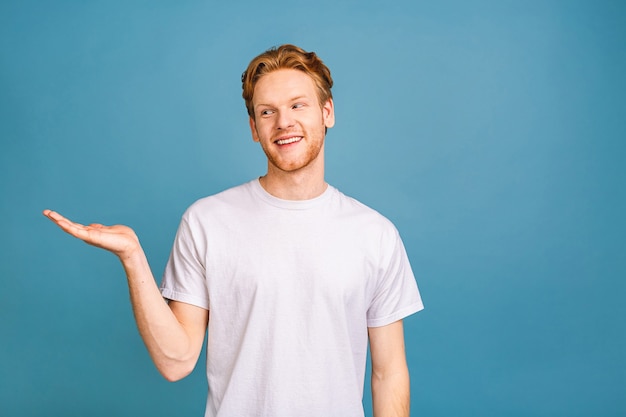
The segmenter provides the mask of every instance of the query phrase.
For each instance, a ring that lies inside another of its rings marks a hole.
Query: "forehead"
[[[287,100],[298,97],[304,97],[313,99],[317,99],[315,84],[313,78],[304,72],[299,70],[291,69],[280,69],[269,73],[262,76],[257,82],[254,89],[253,102],[255,105],[260,104],[271,104],[278,101]]]

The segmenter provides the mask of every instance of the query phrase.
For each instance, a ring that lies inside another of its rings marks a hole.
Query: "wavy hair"
[[[242,93],[249,117],[254,118],[254,112],[252,103],[255,85],[262,76],[271,72],[281,69],[294,69],[299,70],[311,76],[316,86],[318,98],[322,107],[332,96],[331,89],[333,85],[333,81],[329,69],[314,52],[308,52],[294,45],[287,44],[269,49],[252,60],[242,75]]]

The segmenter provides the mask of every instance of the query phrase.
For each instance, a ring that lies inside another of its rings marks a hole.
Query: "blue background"
[[[337,2],[79,1],[36,2],[14,0],[0,3],[0,280],[0,414],[8,416],[201,416],[207,391],[202,360],[190,378],[172,385],[162,380],[154,368],[135,329],[122,269],[114,256],[86,245],[60,232],[39,213],[50,207],[80,222],[124,223],[136,228],[159,281],[180,216],[193,200],[251,179],[265,172],[265,157],[249,135],[239,76],[253,56],[274,45],[291,42],[318,53],[333,71],[337,123],[327,137],[327,181],[389,217],[402,232],[427,309],[405,321],[414,416],[626,416],[626,221],[626,144],[626,3],[619,1],[443,1]],[[369,416],[370,395],[366,386],[365,404]]]

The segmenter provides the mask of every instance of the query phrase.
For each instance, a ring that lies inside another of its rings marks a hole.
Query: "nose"
[[[295,122],[292,116],[289,111],[280,111],[278,112],[277,123],[277,129],[280,130],[288,129],[294,126]]]

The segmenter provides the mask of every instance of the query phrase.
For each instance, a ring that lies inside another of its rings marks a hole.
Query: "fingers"
[[[77,225],[76,223],[72,222],[68,219],[56,212],[51,210],[44,210],[43,214],[58,225],[61,226],[61,224],[72,225]]]
[[[73,222],[60,214],[51,210],[44,210],[43,214],[56,224],[61,229],[72,236],[81,240],[90,245],[110,251],[119,257],[127,257],[142,250],[138,238],[132,229],[123,225],[108,226],[96,223],[92,224],[86,226],[82,224]]]
[[[77,223],[71,221],[60,214],[54,211],[50,210],[44,210],[43,214],[51,220],[64,231],[73,236],[84,240],[88,236],[87,229],[84,225]]]
[[[48,217],[50,219],[55,222],[57,222],[63,220],[68,221],[70,221],[58,213],[54,211],[47,209],[43,211],[44,216]]]

